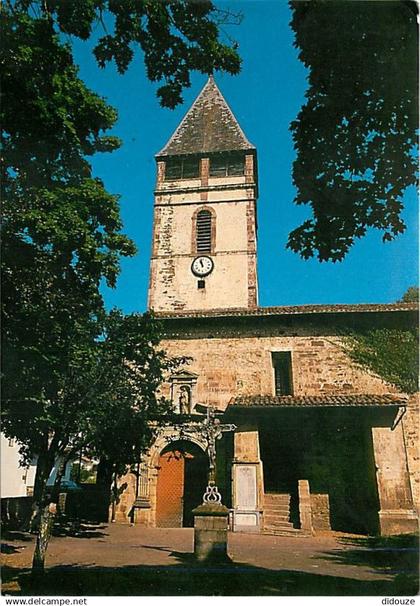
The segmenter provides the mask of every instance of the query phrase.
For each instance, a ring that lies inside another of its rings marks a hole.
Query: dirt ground
[[[48,549],[46,574],[38,584],[34,585],[29,576],[34,540],[31,535],[19,532],[4,533],[2,541],[3,594],[40,595],[350,595],[413,595],[417,594],[418,543],[414,537],[372,538],[332,533],[310,538],[241,534],[230,533],[228,538],[229,564],[203,565],[196,562],[193,555],[193,529],[151,529],[127,525],[96,525],[84,524],[75,536],[53,536]]]

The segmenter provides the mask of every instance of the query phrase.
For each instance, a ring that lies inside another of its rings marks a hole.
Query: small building
[[[419,479],[416,398],[409,398],[378,378],[354,366],[339,345],[344,333],[375,328],[410,328],[417,323],[417,304],[313,305],[262,308],[258,305],[257,256],[257,210],[258,186],[257,149],[246,138],[212,76],[164,148],[156,156],[157,164],[152,253],[150,267],[149,306],[163,322],[165,333],[164,346],[170,356],[190,356],[191,362],[170,377],[162,389],[181,418],[179,424],[164,427],[141,463],[138,474],[131,475],[117,511],[119,521],[135,514],[137,523],[153,526],[192,526],[191,509],[200,504],[207,480],[208,456],[200,427],[203,411],[214,407],[226,422],[236,424],[236,430],[218,440],[216,477],[224,502],[230,509],[233,531],[297,534],[330,529],[348,532],[392,534],[417,530],[416,506],[419,502]]]
[[[21,466],[20,444],[14,439],[10,439],[1,433],[1,472],[0,476],[1,484],[1,498],[18,498],[30,496],[33,491],[36,468],[36,462],[34,461],[28,466]]]

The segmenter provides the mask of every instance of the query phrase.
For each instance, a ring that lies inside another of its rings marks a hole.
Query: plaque
[[[235,509],[242,510],[255,510],[257,507],[257,492],[256,467],[252,465],[235,465]]]

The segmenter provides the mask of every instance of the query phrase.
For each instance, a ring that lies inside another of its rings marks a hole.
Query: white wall
[[[20,466],[19,444],[14,440],[11,442],[1,433],[1,445],[0,490],[2,498],[9,497],[19,497],[27,495],[27,487],[33,487],[36,469],[36,465],[31,465],[27,468]]]

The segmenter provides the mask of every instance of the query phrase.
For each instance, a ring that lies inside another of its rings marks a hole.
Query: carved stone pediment
[[[193,412],[196,401],[195,396],[195,388],[198,378],[198,374],[185,370],[181,370],[172,374],[170,378],[171,390],[171,400],[173,405],[174,411],[183,414],[190,414]]]
[[[185,381],[190,382],[197,382],[198,377],[199,375],[186,370],[182,370],[172,374],[170,378],[171,382]]]

